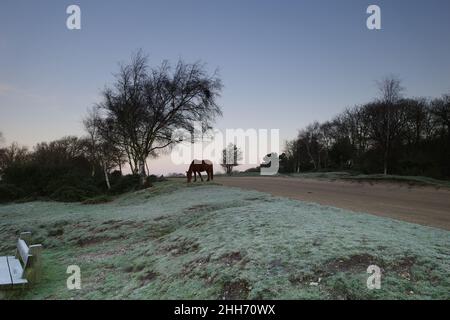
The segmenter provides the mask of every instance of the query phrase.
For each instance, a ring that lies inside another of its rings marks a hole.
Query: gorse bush
[[[3,183],[0,197],[3,202],[12,201],[21,198],[29,199],[34,198],[50,199],[56,201],[78,202],[98,198],[92,202],[101,201],[101,197],[110,194],[119,194],[137,189],[139,185],[139,176],[122,176],[121,171],[114,171],[108,174],[111,190],[107,188],[105,173],[98,160],[90,154],[85,140],[74,137],[68,137],[48,143],[40,143],[35,147],[33,152],[27,152],[15,161],[9,162],[7,166],[1,166]]]
[[[111,182],[111,189],[107,191],[109,194],[113,194],[113,195],[122,193],[129,192],[139,189],[139,181],[140,177],[137,175],[127,175],[125,176],[118,176],[112,177]]]
[[[105,195],[101,195],[91,198],[89,198],[83,201],[82,204],[89,205],[101,204],[113,201],[113,199],[111,196]]]
[[[37,163],[30,163],[14,164],[5,170],[3,177],[5,183],[0,185],[0,201],[5,202],[17,200],[24,197],[37,197],[48,198],[55,201],[72,202],[84,201],[90,198],[100,197],[107,194],[115,195],[133,191],[140,188],[140,177],[137,175],[129,175],[123,176],[118,172],[113,172],[110,176],[111,189],[108,190],[104,181],[104,176],[99,169],[99,173],[93,176],[91,172],[86,168],[74,167],[63,165],[58,165],[52,166],[48,164],[41,166]],[[161,177],[152,176],[148,178],[149,186],[152,182],[161,181]]]
[[[86,194],[93,195],[101,193],[101,189],[97,187],[97,178],[89,176],[86,172],[82,172],[79,168],[59,165],[57,166],[40,166],[36,163],[14,165],[6,169],[4,173],[4,180],[8,183],[16,186],[23,190],[28,195],[47,196],[51,196],[55,193],[61,192],[61,188],[70,187],[83,190]]]
[[[81,189],[71,186],[64,186],[58,189],[50,195],[50,198],[55,201],[68,202],[79,202],[85,200],[93,195],[89,190],[85,190]]]
[[[97,179],[87,176],[78,176],[72,172],[68,174],[63,175],[54,178],[49,181],[47,187],[43,190],[45,190],[45,194],[51,194],[56,191],[66,186],[70,186],[79,189],[84,190],[88,193],[93,195],[101,193],[103,184],[98,183]]]
[[[167,179],[162,175],[158,177],[159,176],[153,175],[149,175],[148,178],[148,180],[150,183],[161,182],[167,181]]]
[[[0,182],[0,203],[10,202],[16,200],[17,200],[25,196],[25,194],[24,190],[14,185],[10,184],[1,184]]]

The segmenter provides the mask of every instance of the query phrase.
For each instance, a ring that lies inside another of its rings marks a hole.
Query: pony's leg
[[[196,177],[196,171],[194,171],[194,181],[195,183],[197,178]]]
[[[211,171],[207,170],[207,181],[210,181],[210,172]]]
[[[200,171],[198,173],[202,182],[203,182],[203,178]]]

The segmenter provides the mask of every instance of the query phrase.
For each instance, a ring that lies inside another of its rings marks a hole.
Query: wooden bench
[[[37,281],[40,273],[42,245],[32,245],[28,246],[27,242],[29,242],[31,237],[31,232],[25,232],[21,233],[17,243],[16,256],[4,256],[0,257],[0,289],[4,289],[22,287],[28,283],[32,283]]]

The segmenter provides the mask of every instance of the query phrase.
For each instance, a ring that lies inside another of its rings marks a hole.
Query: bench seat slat
[[[25,284],[29,282],[27,280],[22,278],[23,274],[23,269],[21,264],[19,260],[14,257],[8,257],[9,270],[10,270],[13,286]]]
[[[8,287],[12,285],[12,281],[8,264],[7,257],[0,257],[0,286],[3,287]]]

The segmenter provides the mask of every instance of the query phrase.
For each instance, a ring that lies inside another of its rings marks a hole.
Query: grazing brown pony
[[[208,176],[207,181],[213,180],[213,163],[209,160],[193,160],[190,165],[189,170],[186,172],[187,176],[187,182],[190,183],[192,179],[192,173],[194,173],[194,182],[196,182],[196,174],[198,173],[202,182],[203,182],[203,178],[200,173],[201,172],[205,172],[206,170],[207,176]]]

